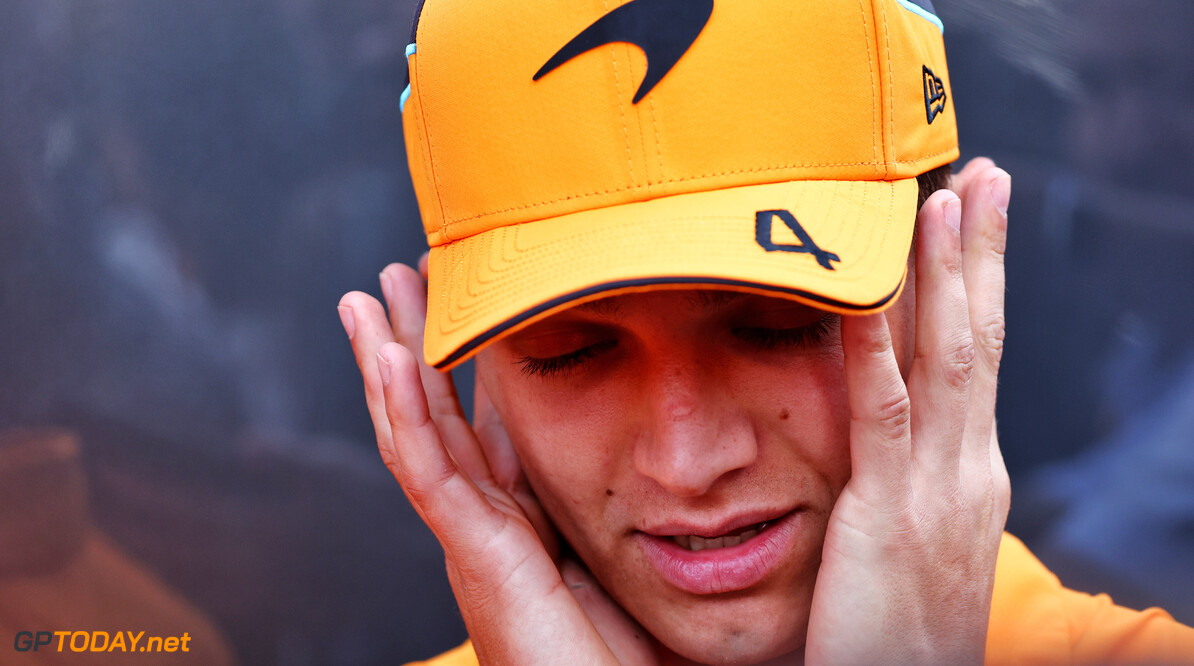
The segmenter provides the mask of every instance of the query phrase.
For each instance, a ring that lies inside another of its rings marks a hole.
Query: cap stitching
[[[431,186],[434,196],[434,205],[436,210],[432,213],[439,221],[439,228],[443,230],[445,236],[449,241],[446,228],[451,223],[447,220],[443,204],[440,185],[434,165],[433,153],[434,149],[432,139],[428,128],[425,110],[420,96],[419,102],[414,110],[416,123],[421,126],[421,134],[426,137],[428,145],[424,146],[420,136],[415,142],[421,158],[424,171],[430,175],[432,181]],[[414,58],[416,71],[411,83],[413,97],[417,91],[415,84],[416,79],[421,80],[421,71],[419,67],[420,58],[416,54]]]
[[[448,295],[452,290],[452,285],[456,283],[453,272],[456,270],[455,266],[454,255],[462,251],[461,247],[454,244],[449,244],[444,252],[446,283],[446,287],[440,290],[440,299],[439,315],[437,319],[437,325],[441,333],[447,333],[454,329],[445,328],[445,319],[449,325],[453,323],[447,305]]]
[[[487,268],[490,272],[497,273],[493,265],[493,261],[496,253],[491,250],[495,242],[493,238],[494,234],[486,234],[484,241],[484,245],[482,252],[486,259]],[[483,279],[479,266],[475,273],[475,280],[479,285],[484,286],[490,281]],[[473,262],[478,265],[481,262]]]
[[[509,265],[501,269],[492,269],[499,276],[490,282],[482,291],[473,292],[471,282],[465,285],[467,301],[456,301],[456,311],[446,313],[448,321],[453,325],[451,329],[441,327],[442,332],[449,333],[459,329],[464,324],[494,310],[499,306],[485,296],[497,290],[517,288],[522,289],[528,284],[538,284],[535,277],[526,275],[520,268],[527,266],[526,255],[514,259]],[[589,237],[608,238],[610,229],[640,227],[636,222],[626,221],[602,230],[590,229],[575,235],[551,240],[533,247],[536,256],[557,255],[561,253],[560,248],[574,249],[580,240]],[[672,222],[681,222],[706,220],[726,221],[727,215],[685,215],[666,219]],[[847,277],[839,276],[834,281],[840,283],[855,283],[870,279],[870,272],[860,272]],[[892,225],[885,225],[882,234],[878,240],[878,248],[884,247]],[[895,196],[888,196],[888,220],[894,213]],[[520,229],[516,227],[508,230],[517,237]],[[481,247],[480,252],[487,253],[487,247]],[[532,259],[531,264],[541,263]],[[490,239],[486,238],[482,242],[488,243]],[[459,251],[466,252],[462,246]]]
[[[440,228],[446,241],[451,241],[450,228],[452,224],[447,218],[447,209],[444,204],[443,199],[442,185],[437,171],[434,166],[434,160],[433,155],[435,154],[434,141],[429,122],[427,118],[426,108],[420,102],[419,117],[423,126],[423,132],[427,138],[428,146],[428,161],[434,186],[436,202],[439,209]],[[421,58],[415,58],[415,67],[419,73],[419,78],[421,81]],[[424,5],[420,18],[420,24],[425,19],[429,9]]]
[[[642,187],[637,185],[565,196],[550,200],[488,211],[444,223],[445,227],[493,215],[549,205],[570,200],[618,193]],[[816,167],[875,166],[876,162],[854,162],[850,163],[837,163],[821,164],[811,163],[784,165],[735,170],[675,178],[664,183],[675,183],[736,174],[770,171],[793,168]],[[897,164],[918,162],[951,152],[955,148],[950,148],[939,152],[912,159],[891,161]]]
[[[456,301],[456,308],[459,312],[450,313],[448,319],[454,323],[464,322],[491,311],[497,306],[491,301],[487,302],[485,295],[496,290],[516,288],[521,290],[530,284],[539,284],[534,277],[523,274],[520,268],[528,265],[524,257],[519,257],[502,269],[493,271],[499,275],[483,291],[474,292],[470,287],[464,295],[470,297],[465,301]],[[559,255],[562,248],[574,249],[580,239],[591,236],[607,237],[607,233],[591,230],[580,234],[564,238],[558,238],[534,247],[536,256]],[[673,222],[681,222],[707,220],[725,221],[725,216],[692,215],[668,219]],[[853,273],[850,277],[840,277],[835,281],[841,283],[853,283],[870,279],[870,272]],[[879,242],[880,248],[884,245],[891,228],[885,228]],[[889,214],[894,213],[894,199],[888,196]],[[632,223],[626,223],[617,226],[627,228],[637,226]],[[516,236],[520,230],[516,228],[509,231]],[[533,266],[541,262],[530,260]],[[732,255],[741,256],[739,252]],[[485,247],[479,250],[485,252]]]
[[[862,14],[863,41],[866,46],[868,56],[867,61],[871,79],[872,93],[874,97],[878,97],[878,93],[875,82],[874,63],[874,59],[871,53],[870,44],[870,37],[867,33],[866,28],[866,16],[865,7],[863,0],[859,0],[860,13]],[[878,124],[876,118],[876,108],[873,104],[872,109],[872,140],[873,156],[876,163],[878,163],[879,159],[877,144],[879,139],[878,134]]]
[[[614,71],[616,96],[615,102],[621,114],[622,125],[624,141],[626,146],[627,159],[629,171],[629,175],[632,182],[636,180],[632,153],[628,127],[624,105],[621,103],[622,97],[619,72],[617,62],[616,48],[612,43],[609,48]],[[603,4],[603,11],[609,13],[608,0],[602,0]]]
[[[628,128],[624,106],[620,103],[621,97],[620,76],[619,78],[616,51],[616,47],[611,45],[610,50],[613,64],[615,79],[615,85],[618,103],[617,103],[621,116],[624,141],[626,148],[627,159],[630,177],[633,182],[635,179],[634,167]]]
[[[893,225],[891,223],[895,218],[895,210],[896,192],[893,190],[887,193],[888,211],[886,218],[887,223],[883,225],[880,237],[877,240],[877,247],[875,251],[882,254],[886,245],[887,239],[891,233]],[[913,221],[913,229],[915,232],[915,218]]]
[[[822,239],[822,243],[836,244],[841,237],[844,230],[850,226],[849,233],[857,233],[857,224],[852,225],[840,224],[836,229],[832,237],[827,236]],[[843,203],[840,197],[839,192],[843,186],[843,182],[835,182],[832,192],[828,193],[830,198],[829,209],[831,212],[833,207],[842,208]],[[855,189],[854,184],[849,184],[846,195],[852,199]],[[826,195],[825,188],[818,188],[818,204],[822,198]],[[864,197],[861,202],[864,206],[867,198]],[[864,196],[869,194],[864,188]]]
[[[423,145],[422,136],[417,136],[414,145],[419,157],[419,161],[425,174],[431,171],[431,167],[428,149]],[[421,104],[414,122],[422,125]],[[439,218],[441,226],[444,222],[441,208]],[[413,80],[412,82],[412,90],[413,88]],[[438,193],[436,197],[438,201]]]
[[[636,114],[640,148],[645,171],[645,187],[649,194],[652,183],[645,144],[645,139],[643,131],[643,123],[641,118],[641,114]],[[625,50],[627,57],[627,68],[632,82],[635,78],[635,74],[632,67],[633,59],[630,44],[625,44]],[[623,106],[621,98],[619,100],[619,106]]]
[[[891,147],[893,157],[895,156],[894,115],[893,99],[894,95],[894,85],[892,77],[892,63],[890,37],[890,32],[886,15],[886,7],[884,7],[883,27],[884,31],[887,62],[887,84],[884,97],[887,101],[888,111],[887,115],[888,127],[887,140],[884,144],[886,158],[886,148]],[[888,168],[885,176],[891,172]]]
[[[886,241],[892,230],[892,226],[890,222],[884,226],[883,234],[879,242],[879,250],[881,253],[886,245]],[[889,221],[894,219],[895,212],[894,208],[895,206],[896,194],[893,190],[888,197],[889,212],[887,218]],[[915,227],[916,221],[914,216],[913,223],[913,229],[915,232]]]
[[[656,110],[652,99],[648,99],[651,113],[653,130],[654,136],[653,136],[657,154],[657,159],[660,181],[661,184],[667,181],[664,172],[661,148],[660,137],[656,115]]]
[[[474,299],[478,298],[481,292],[474,290],[478,268],[476,261],[463,261],[463,282],[464,296],[470,297]],[[480,240],[480,250],[484,252],[489,241],[488,235],[484,235]],[[478,285],[479,288],[483,288],[483,285]]]

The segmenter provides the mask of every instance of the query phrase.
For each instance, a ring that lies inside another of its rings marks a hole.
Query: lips
[[[774,512],[739,516],[710,527],[687,524],[666,525],[635,533],[636,542],[659,574],[673,586],[693,594],[715,594],[745,589],[760,582],[777,567],[784,554],[790,552],[800,529],[804,513],[797,509],[786,513]]]

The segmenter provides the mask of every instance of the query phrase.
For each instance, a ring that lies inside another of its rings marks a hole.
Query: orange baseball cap
[[[416,19],[413,42],[407,47],[409,86],[402,96],[404,132],[410,170],[430,250],[428,315],[424,350],[427,363],[446,370],[504,335],[579,302],[637,290],[673,287],[734,289],[790,298],[840,313],[878,312],[893,302],[902,288],[916,215],[917,175],[955,160],[959,154],[940,22],[927,0],[425,0]]]

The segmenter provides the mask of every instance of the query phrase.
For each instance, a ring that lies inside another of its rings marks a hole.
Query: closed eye
[[[739,327],[733,329],[734,335],[760,349],[767,351],[797,347],[811,347],[823,343],[835,329],[839,319],[835,314],[826,316],[806,326],[789,328]]]
[[[565,376],[600,355],[611,350],[617,346],[617,339],[608,339],[561,355],[543,358],[524,356],[518,360],[521,371],[524,375],[531,376],[548,377]]]

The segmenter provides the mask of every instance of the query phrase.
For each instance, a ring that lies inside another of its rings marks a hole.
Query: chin
[[[682,609],[646,609],[644,614],[635,613],[637,620],[668,650],[685,659],[702,664],[726,664],[799,663],[805,640],[811,593],[772,594],[768,596],[724,595],[719,598],[698,599],[692,605]]]
[[[670,582],[638,545],[611,557],[608,550],[587,548],[588,542],[581,542],[581,558],[593,563],[591,570],[614,600],[667,650],[681,658],[662,662],[682,664],[687,660],[701,664],[771,664],[802,663],[814,585],[820,562],[823,529],[808,513],[796,512],[796,517],[760,535],[771,533],[771,539],[782,544],[789,530],[791,538],[773,569],[761,580],[742,589],[708,593],[701,584],[682,588],[688,581],[683,575]]]
[[[806,625],[798,627],[777,627],[755,626],[748,629],[726,627],[722,632],[715,629],[699,632],[687,632],[668,641],[660,641],[668,650],[683,658],[702,664],[747,665],[769,662],[788,663],[789,659],[781,659],[786,656],[792,656],[790,663],[799,663],[797,652],[803,649]]]

